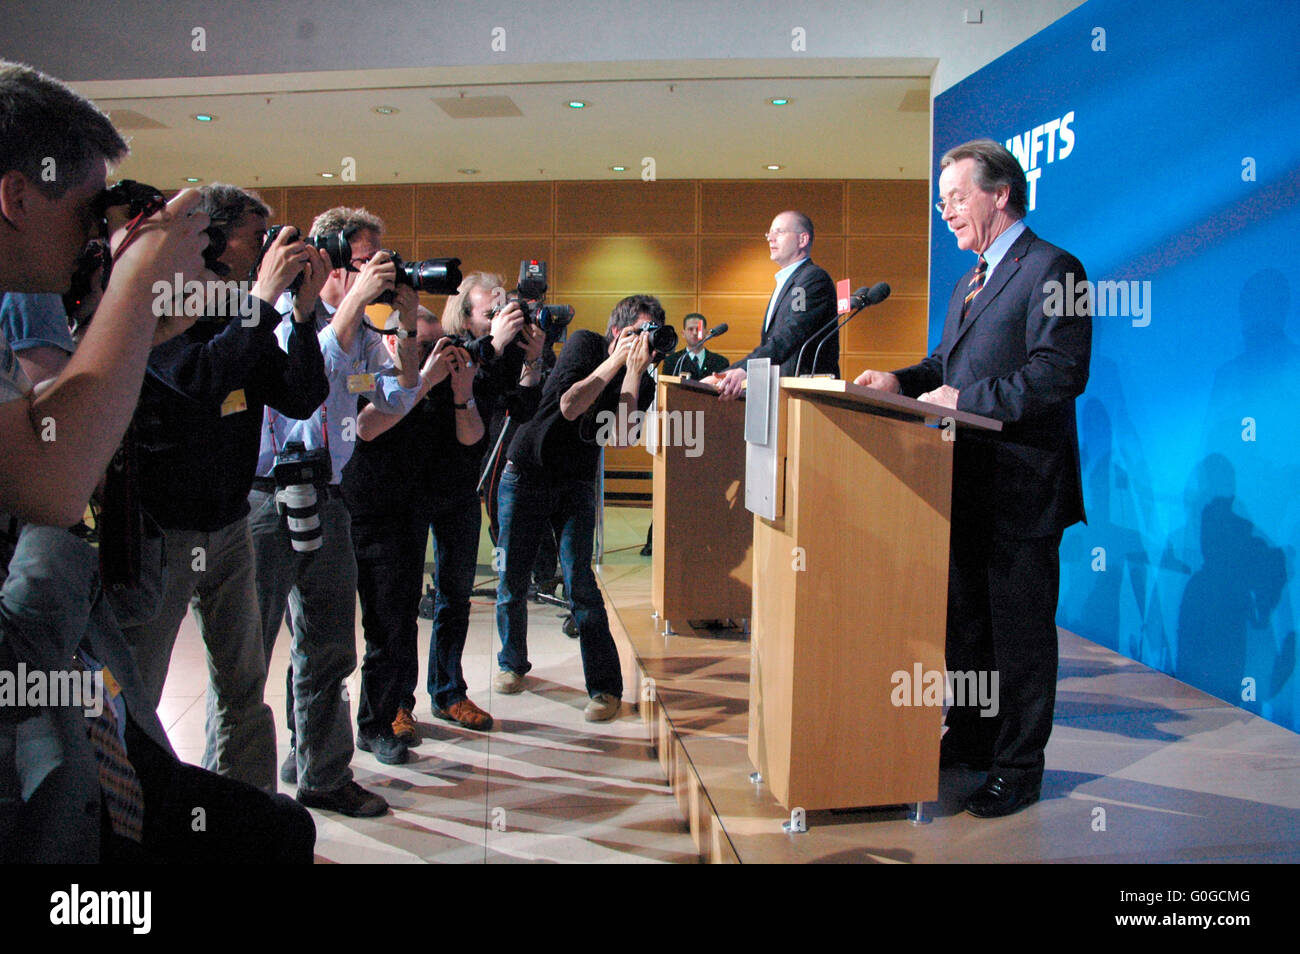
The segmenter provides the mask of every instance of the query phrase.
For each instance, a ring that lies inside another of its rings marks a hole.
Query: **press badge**
[[[221,406],[221,416],[223,417],[247,410],[247,403],[244,389],[236,389],[228,394]]]
[[[371,372],[348,375],[347,381],[349,393],[355,394],[373,391],[375,387],[375,375]]]

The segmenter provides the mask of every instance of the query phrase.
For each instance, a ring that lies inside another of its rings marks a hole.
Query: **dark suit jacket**
[[[798,353],[806,341],[836,316],[835,286],[828,273],[806,258],[784,285],[774,308],[772,320],[762,335],[760,345],[732,367],[743,367],[750,358],[770,358],[774,364],[781,365],[781,376],[795,376]],[[816,369],[818,373],[831,373],[839,377],[839,347],[838,334],[830,334],[821,351]],[[819,341],[809,345],[803,356],[803,372],[810,370]]]
[[[663,362],[660,368],[661,373],[691,378],[697,377],[692,358],[683,359],[686,354],[686,348],[670,354]],[[723,356],[706,348],[703,353],[703,360],[704,369],[701,378],[728,369],[729,361]]]
[[[83,647],[112,672],[121,688],[130,718],[166,753],[172,753],[168,739],[140,684],[134,660],[99,584],[98,552],[62,529],[24,526],[0,592],[0,668],[14,670],[21,661],[29,671],[69,670],[75,652]],[[94,745],[89,740],[82,708],[48,705],[42,709],[0,712],[0,858],[10,861],[80,863],[99,861],[101,791]]]
[[[1072,255],[1042,240],[1027,228],[1015,241],[974,300],[964,322],[960,311],[974,268],[959,281],[951,297],[942,337],[934,352],[917,365],[896,372],[905,395],[914,397],[945,384],[959,390],[958,409],[1003,421],[1003,432],[992,436],[972,430],[958,431],[955,449],[953,503],[953,522],[992,521],[989,528],[1008,537],[1027,538],[1048,536],[1086,518],[1083,505],[1074,399],[1084,390],[1090,373],[1091,311],[1052,294],[1052,281],[1066,285],[1066,274],[1073,273],[1075,287],[1085,280],[1084,268]]]

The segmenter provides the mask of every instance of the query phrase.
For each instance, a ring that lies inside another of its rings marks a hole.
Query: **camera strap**
[[[273,414],[280,415],[269,404],[264,406],[265,413],[264,417],[273,452],[273,460],[279,457],[280,452],[271,416]],[[327,409],[327,405],[323,403],[318,410],[321,415],[322,445],[327,454],[329,453],[329,443]]]

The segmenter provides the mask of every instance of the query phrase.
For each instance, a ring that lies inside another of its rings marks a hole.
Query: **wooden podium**
[[[785,807],[812,810],[919,802],[937,798],[942,706],[934,704],[934,681],[943,672],[953,449],[963,427],[999,430],[998,422],[834,379],[784,379],[771,385],[769,447],[750,446],[752,472],[755,451],[773,455],[774,516],[754,516],[754,588],[748,755],[777,800]],[[749,402],[770,382],[750,371]]]
[[[652,603],[667,633],[672,620],[684,625],[689,619],[748,619],[751,611],[752,545],[753,517],[744,507],[744,402],[719,402],[716,388],[688,379],[665,375],[659,377],[653,433],[646,436],[653,458]]]

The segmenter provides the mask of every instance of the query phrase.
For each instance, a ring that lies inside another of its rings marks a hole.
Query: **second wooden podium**
[[[684,625],[690,619],[748,619],[751,609],[751,579],[752,517],[744,505],[744,402],[719,402],[716,389],[676,377],[664,376],[659,379],[654,434],[649,440],[653,457],[652,603],[666,629],[673,622]]]

